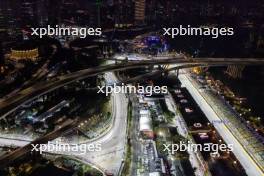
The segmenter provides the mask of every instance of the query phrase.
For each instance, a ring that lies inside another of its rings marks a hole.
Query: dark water
[[[263,103],[264,97],[264,66],[249,66],[244,69],[241,79],[235,79],[231,78],[225,74],[224,73],[224,72],[226,68],[210,68],[210,73],[215,77],[213,78],[218,79],[220,80],[232,90],[235,94],[245,98],[247,99],[246,104],[248,106],[252,109],[252,113],[254,116],[261,117],[263,121],[264,119],[264,113],[263,109],[264,107]]]
[[[263,41],[261,39],[263,36],[263,31],[259,31],[253,28],[234,28],[235,34],[232,36],[224,36],[214,39],[209,36],[208,37],[200,36],[177,36],[175,39],[167,38],[171,47],[171,49],[175,49],[177,51],[182,51],[187,53],[195,57],[236,57],[240,58],[249,57],[264,57],[264,47],[259,44]]]
[[[208,37],[197,37],[199,36],[188,37],[184,36],[173,39],[168,39],[172,49],[185,52],[195,57],[221,57],[230,58],[234,57],[239,58],[264,58],[264,47],[257,44],[261,42],[259,35],[263,37],[263,31],[258,30],[253,28],[235,28],[235,35],[231,37],[222,37],[215,39]],[[253,111],[253,115],[261,117],[264,124],[264,113],[263,109],[264,107],[263,103],[264,97],[264,66],[247,66],[244,70],[242,79],[233,79],[228,77],[224,72],[226,68],[212,68],[209,70],[215,78],[220,80],[226,84],[233,92],[242,97],[247,98],[247,102]]]

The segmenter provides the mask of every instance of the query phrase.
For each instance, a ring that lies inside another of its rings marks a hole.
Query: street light
[[[174,161],[176,159],[172,156],[170,156],[171,161]]]
[[[159,136],[164,136],[164,133],[161,131],[158,132]]]

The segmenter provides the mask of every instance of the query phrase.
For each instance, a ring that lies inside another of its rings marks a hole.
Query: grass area
[[[156,144],[157,148],[159,154],[163,156],[168,156],[168,155],[167,151],[164,151],[164,144],[167,143],[178,144],[181,142],[179,141],[186,142],[186,144],[188,140],[184,137],[182,136],[178,133],[176,128],[168,128],[166,124],[167,123],[160,123],[153,121],[154,126],[154,130],[155,134],[157,134],[156,140]],[[177,151],[173,156],[173,157],[181,162],[181,165],[186,176],[187,175],[194,176],[194,174],[195,170],[193,169],[189,160],[189,155],[186,151],[184,152]],[[175,117],[174,113],[168,110],[167,106],[164,100],[159,100],[159,102],[165,118],[168,123],[172,122]]]
[[[164,116],[167,121],[168,122],[172,122],[175,117],[174,113],[173,113],[170,111],[165,111],[164,114]]]
[[[132,158],[132,147],[130,142],[128,142],[126,148],[126,157],[124,162],[124,166],[122,171],[121,176],[126,176],[130,175],[131,164]],[[131,129],[130,131],[132,124],[132,106],[131,102],[129,102],[128,107],[128,123],[127,121],[128,125],[128,136],[132,135],[130,133]]]
[[[91,166],[83,163],[75,159],[57,155],[59,157],[55,157],[52,155],[48,156],[44,157],[40,156],[36,158],[32,157],[35,159],[30,159],[26,158],[20,161],[20,162],[0,170],[0,175],[3,176],[44,176],[49,175],[52,173],[51,175],[64,176],[74,175],[75,176],[103,176],[103,174],[99,171]]]
[[[61,167],[72,168],[70,169],[74,170],[74,174],[72,175],[81,176],[85,176],[89,175],[96,176],[103,176],[103,174],[99,171],[89,165],[83,163],[77,160],[70,158],[65,157],[61,157],[56,160],[55,161],[56,164]]]
[[[106,101],[101,104],[102,112],[103,114],[107,114],[111,113],[112,109],[112,103],[111,105],[110,100],[109,100],[107,101]]]
[[[93,114],[92,116],[88,116],[89,118],[85,117],[88,119],[86,120],[85,120],[83,124],[86,124],[80,127],[83,131],[89,133],[91,130],[91,132],[96,131],[100,131],[98,132],[103,133],[103,129],[104,131],[108,129],[110,122],[111,124],[112,115],[111,117],[112,106],[110,100],[107,99],[107,100],[102,101],[98,106],[100,107],[101,111],[100,113]],[[86,137],[88,136],[83,136],[84,139],[88,138]]]
[[[159,100],[160,105],[165,117],[165,118],[168,122],[172,122],[175,116],[175,114],[169,110],[167,106],[165,101],[163,100]]]

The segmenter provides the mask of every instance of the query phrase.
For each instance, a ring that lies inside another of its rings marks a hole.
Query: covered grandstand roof
[[[152,131],[152,121],[148,113],[148,115],[142,115],[144,114],[140,115],[140,131]]]

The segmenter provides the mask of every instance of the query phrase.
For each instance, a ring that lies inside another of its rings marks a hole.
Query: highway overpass
[[[120,93],[118,94],[113,94],[113,106],[112,111],[113,119],[113,124],[110,130],[106,134],[100,135],[100,137],[87,141],[78,142],[78,143],[71,142],[68,144],[87,144],[87,146],[91,144],[101,144],[102,148],[100,151],[88,151],[84,154],[80,155],[79,151],[70,151],[72,152],[64,151],[52,151],[53,154],[56,154],[68,156],[78,159],[85,163],[89,163],[90,165],[95,166],[104,172],[109,172],[117,174],[124,158],[125,146],[126,141],[127,137],[127,109],[128,101],[124,94]],[[22,147],[4,156],[0,157],[0,167],[4,167],[10,163],[31,151],[32,147],[31,144],[36,144],[38,143],[43,144],[54,139],[55,138],[62,135],[70,129],[75,129],[79,122],[77,120],[69,123],[62,127],[56,131],[51,133],[31,142],[31,140],[25,140],[9,138],[1,138],[0,143],[1,146],[12,147]],[[117,80],[111,72],[108,77],[113,81],[116,82]]]
[[[1,111],[0,114],[0,118],[3,118],[13,112],[22,105],[31,101],[37,97],[69,84],[73,82],[107,72],[114,71],[119,71],[131,69],[135,68],[139,68],[153,65],[174,64],[180,65],[183,68],[194,67],[198,65],[209,66],[215,66],[238,65],[264,65],[264,59],[260,58],[248,58],[250,59],[242,58],[201,58],[198,60],[190,60],[183,58],[169,58],[171,59],[148,60],[128,62],[99,66],[94,68],[90,68],[82,70],[62,76],[60,76],[52,80],[48,81],[44,81],[27,88],[0,102],[0,107]]]
[[[31,151],[32,147],[32,143],[33,145],[38,144],[44,144],[51,140],[55,139],[60,136],[65,132],[74,129],[78,121],[77,119],[75,120],[70,120],[65,123],[62,127],[57,129],[50,133],[33,141],[26,145],[20,148],[19,148],[12,152],[7,154],[0,157],[0,168],[4,168],[5,167],[12,162],[17,159]]]

